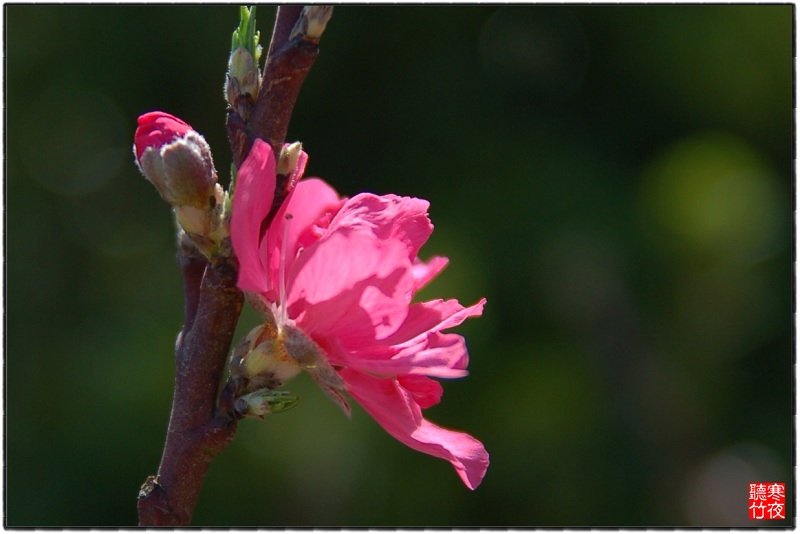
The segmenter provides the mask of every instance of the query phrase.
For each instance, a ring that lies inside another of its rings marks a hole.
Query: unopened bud
[[[255,30],[255,6],[249,9],[243,6],[240,9],[240,24],[233,32],[225,88],[225,97],[229,104],[233,108],[246,120],[258,95],[260,80],[259,61],[262,49],[259,43],[260,33]]]
[[[231,106],[236,105],[240,97],[249,97],[254,102],[258,94],[260,78],[259,69],[251,53],[244,48],[240,47],[231,53],[226,81],[225,91],[227,100]]]
[[[204,138],[183,121],[165,113],[155,112],[142,115],[139,119],[134,142],[134,150],[137,164],[144,175],[156,188],[164,200],[173,206],[194,206],[200,208],[207,206],[214,193],[217,177],[214,167],[210,148]]]
[[[333,6],[324,6],[317,5],[313,6],[305,6],[299,18],[292,31],[291,38],[298,36],[318,40],[324,31],[328,22],[332,16]]]
[[[152,112],[139,117],[134,143],[134,150],[137,165],[145,176],[156,188],[163,199],[173,207],[177,222],[181,230],[179,234],[182,241],[186,239],[208,258],[215,256],[228,256],[232,254],[229,235],[230,202],[228,196],[218,183],[210,148],[203,137],[182,120],[162,112]]]
[[[267,415],[287,411],[296,405],[299,401],[299,397],[293,395],[288,392],[268,389],[260,389],[244,395],[236,399],[234,407],[235,411],[242,417],[250,417],[262,419]]]
[[[298,161],[302,152],[302,142],[294,142],[296,143],[287,144],[282,147],[276,166],[276,175],[289,175],[296,169]]]
[[[164,112],[157,111],[144,114],[139,117],[137,121],[138,125],[135,135],[134,144],[134,152],[138,161],[146,149],[152,147],[157,149],[166,144],[173,141],[177,138],[183,137],[188,132],[193,130],[192,127],[180,119]]]

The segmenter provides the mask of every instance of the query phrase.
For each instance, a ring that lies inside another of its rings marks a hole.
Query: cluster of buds
[[[221,254],[230,255],[230,240],[228,230],[228,221],[230,217],[230,200],[228,195],[217,182],[217,173],[214,166],[210,147],[203,137],[182,120],[162,112],[150,112],[139,117],[134,142],[134,151],[137,165],[146,178],[154,185],[163,199],[173,207],[178,225],[182,233],[197,249],[207,257]]]
[[[262,49],[259,43],[260,33],[255,30],[255,6],[249,9],[243,6],[240,9],[240,25],[233,33],[228,69],[225,86],[225,97],[230,106],[246,121],[249,117],[258,94],[261,74],[258,67]]]

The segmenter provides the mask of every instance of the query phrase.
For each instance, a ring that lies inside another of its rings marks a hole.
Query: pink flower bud
[[[134,142],[134,150],[137,164],[144,175],[156,187],[163,199],[174,207],[191,206],[206,209],[215,205],[215,187],[217,179],[210,148],[204,138],[183,121],[171,115],[161,112],[150,112],[139,117]]]

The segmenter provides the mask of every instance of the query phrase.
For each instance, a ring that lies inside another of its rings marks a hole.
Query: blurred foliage
[[[748,481],[793,481],[793,202],[793,9],[791,5],[619,6],[481,6],[469,7],[337,7],[299,99],[289,135],[306,143],[310,174],[323,176],[344,194],[392,192],[429,199],[436,231],[423,253],[449,256],[452,264],[424,295],[489,300],[484,317],[464,324],[471,355],[471,377],[445,383],[445,398],[427,416],[442,425],[466,430],[484,442],[493,460],[482,487],[468,492],[447,463],[409,450],[391,438],[359,408],[350,422],[303,376],[290,385],[303,399],[292,412],[242,424],[235,441],[212,465],[195,514],[195,525],[333,526],[754,525],[745,518]],[[138,114],[166,110],[190,122],[210,142],[224,182],[230,165],[222,90],[231,33],[239,19],[237,6],[124,6],[6,5],[6,521],[9,526],[135,525],[137,488],[158,465],[170,408],[173,342],[183,317],[171,216],[153,188],[136,172],[130,148]],[[258,9],[261,34],[269,36],[274,8]],[[258,321],[249,310],[239,323],[242,335]]]

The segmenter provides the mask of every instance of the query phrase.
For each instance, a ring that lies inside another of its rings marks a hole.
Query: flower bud
[[[230,201],[228,195],[218,183],[210,148],[204,138],[183,121],[171,115],[161,112],[151,112],[139,117],[134,142],[134,152],[139,169],[156,188],[163,199],[173,207],[177,223],[181,230],[179,234],[181,241],[185,239],[206,257],[219,256],[228,256],[232,253],[228,228],[230,216]]]
[[[204,138],[184,122],[177,118],[162,112],[151,112],[139,117],[134,143],[134,150],[137,164],[144,175],[156,188],[164,200],[173,206],[193,206],[199,208],[206,208],[214,197],[217,178],[210,149]]]

